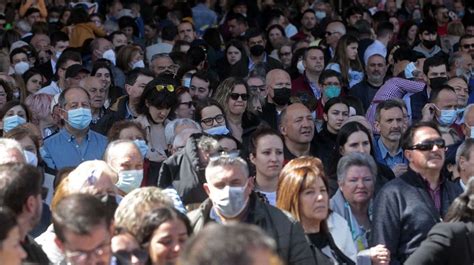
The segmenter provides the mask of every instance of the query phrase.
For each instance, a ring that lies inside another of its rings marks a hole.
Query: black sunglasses
[[[246,93],[241,94],[239,93],[231,93],[230,96],[231,99],[234,100],[238,100],[238,99],[240,96],[243,101],[247,101],[248,97],[248,94]]]
[[[461,46],[465,49],[473,48],[474,50],[474,43],[472,44],[465,44]]]
[[[437,139],[433,140],[428,140],[423,142],[419,144],[414,145],[406,149],[410,150],[429,151],[433,150],[433,147],[436,146],[440,149],[444,148],[446,147],[445,140],[443,139]]]
[[[220,123],[224,122],[225,118],[223,114],[219,114],[214,117],[211,117],[203,119],[200,121],[203,123],[207,126],[212,126],[215,119],[216,123]]]

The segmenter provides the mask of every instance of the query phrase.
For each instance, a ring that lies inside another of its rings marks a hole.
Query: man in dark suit
[[[269,126],[277,130],[279,129],[280,120],[280,116],[283,109],[287,107],[290,101],[291,89],[291,79],[289,75],[286,71],[279,69],[275,69],[268,72],[266,76],[267,96],[266,101],[262,108],[261,118],[269,124]]]

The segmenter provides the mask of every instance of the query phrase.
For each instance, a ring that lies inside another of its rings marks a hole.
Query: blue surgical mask
[[[143,158],[145,158],[146,155],[148,150],[148,146],[145,140],[137,139],[135,140],[134,141],[134,142],[137,146],[139,149],[141,153]]]
[[[207,134],[214,135],[226,135],[230,133],[230,132],[226,127],[225,125],[221,125],[223,126],[219,126],[211,128],[204,130]]]
[[[4,118],[3,123],[3,131],[6,132],[7,132],[13,129],[22,124],[26,123],[26,121],[24,118],[17,115],[13,115],[15,116],[12,116]]]
[[[440,125],[445,126],[449,126],[453,124],[457,117],[457,110],[440,110],[440,115],[438,118]]]
[[[38,163],[38,159],[36,155],[33,152],[25,150],[24,153],[25,159],[27,164],[31,165],[36,167]]]
[[[414,62],[411,62],[407,64],[404,70],[404,74],[407,79],[411,79],[414,78],[413,72],[418,69],[416,67],[416,66]]]
[[[141,183],[143,179],[143,170],[128,170],[124,171],[120,171],[118,174],[118,181],[116,184],[117,188],[118,188],[128,194],[128,193],[137,188],[139,188]]]
[[[86,108],[76,108],[78,109],[73,109],[68,111],[68,118],[66,122],[72,127],[76,129],[81,130],[87,128],[90,124],[92,120],[92,114],[90,109]]]
[[[341,92],[341,88],[338,86],[330,85],[324,89],[324,93],[328,99],[334,98],[339,96]]]
[[[316,10],[315,15],[318,20],[321,20],[325,18],[326,16],[326,12],[322,11],[317,11]]]

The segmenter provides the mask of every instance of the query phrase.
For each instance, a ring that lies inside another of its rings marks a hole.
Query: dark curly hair
[[[138,114],[147,114],[149,110],[147,104],[159,109],[171,109],[178,104],[178,98],[175,90],[179,85],[176,80],[166,75],[161,75],[148,83],[145,88],[136,107]],[[170,91],[166,88],[171,85],[173,87],[173,91]],[[163,89],[159,88],[163,85]]]

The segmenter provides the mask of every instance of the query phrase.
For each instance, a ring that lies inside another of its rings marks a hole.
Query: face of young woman
[[[96,71],[95,77],[98,77],[104,85],[105,88],[109,88],[111,84],[111,76],[109,71],[105,68],[101,68]]]
[[[2,262],[2,264],[17,265],[22,264],[22,260],[28,256],[20,244],[20,232],[18,226],[16,226],[9,231],[6,239],[1,242],[0,255],[0,259]]]
[[[170,109],[161,108],[157,108],[151,105],[148,106],[149,110],[148,111],[151,117],[155,123],[159,124],[163,124],[166,119],[167,118],[170,111]]]
[[[182,247],[188,238],[188,236],[185,224],[181,220],[175,219],[166,222],[160,225],[154,232],[149,244],[149,253],[152,264],[157,265],[168,265],[175,264]]]
[[[358,44],[356,43],[350,43],[346,48],[346,54],[349,60],[355,60],[357,58],[358,50]]]
[[[328,113],[323,115],[327,123],[327,127],[330,132],[334,134],[337,134],[345,120],[349,117],[349,109],[347,105],[340,103],[336,104],[334,104],[328,111]]]
[[[15,116],[16,115],[25,119],[26,121],[27,119],[27,117],[25,109],[20,105],[16,105],[8,110],[3,118],[4,119],[7,117]]]
[[[243,114],[247,107],[248,94],[245,86],[241,84],[239,84],[234,87],[230,96],[227,103],[228,103],[229,112],[235,115],[239,115]],[[232,98],[232,96],[238,94],[239,94],[238,98],[236,99]],[[243,97],[247,97],[244,101]]]
[[[299,198],[299,204],[300,208],[299,211],[301,219],[301,224],[309,223],[320,222],[326,219],[328,215],[329,202],[329,198],[327,188],[324,183],[320,177],[300,193]]]
[[[37,92],[43,85],[42,78],[40,74],[32,76],[30,79],[28,79],[26,86],[27,91],[32,94]]]
[[[236,63],[241,60],[242,56],[242,54],[240,51],[240,50],[233,46],[230,46],[227,50],[226,56],[228,61],[230,65],[234,65]]]
[[[346,155],[355,152],[359,152],[371,155],[370,154],[371,149],[370,140],[368,136],[365,132],[361,131],[356,131],[349,136],[346,142],[340,151],[342,155]]]
[[[273,28],[269,33],[269,40],[273,46],[281,39],[282,39],[283,36],[281,32],[278,28]]]
[[[212,105],[204,108],[201,111],[201,119],[200,123],[201,125],[204,130],[225,125],[225,117],[221,110],[216,106]]]
[[[278,177],[282,168],[283,163],[284,159],[283,150],[283,143],[280,137],[273,135],[266,135],[259,138],[257,142],[256,150],[256,154],[251,156],[251,162],[256,166],[257,176],[260,176],[268,178],[273,178]]]

